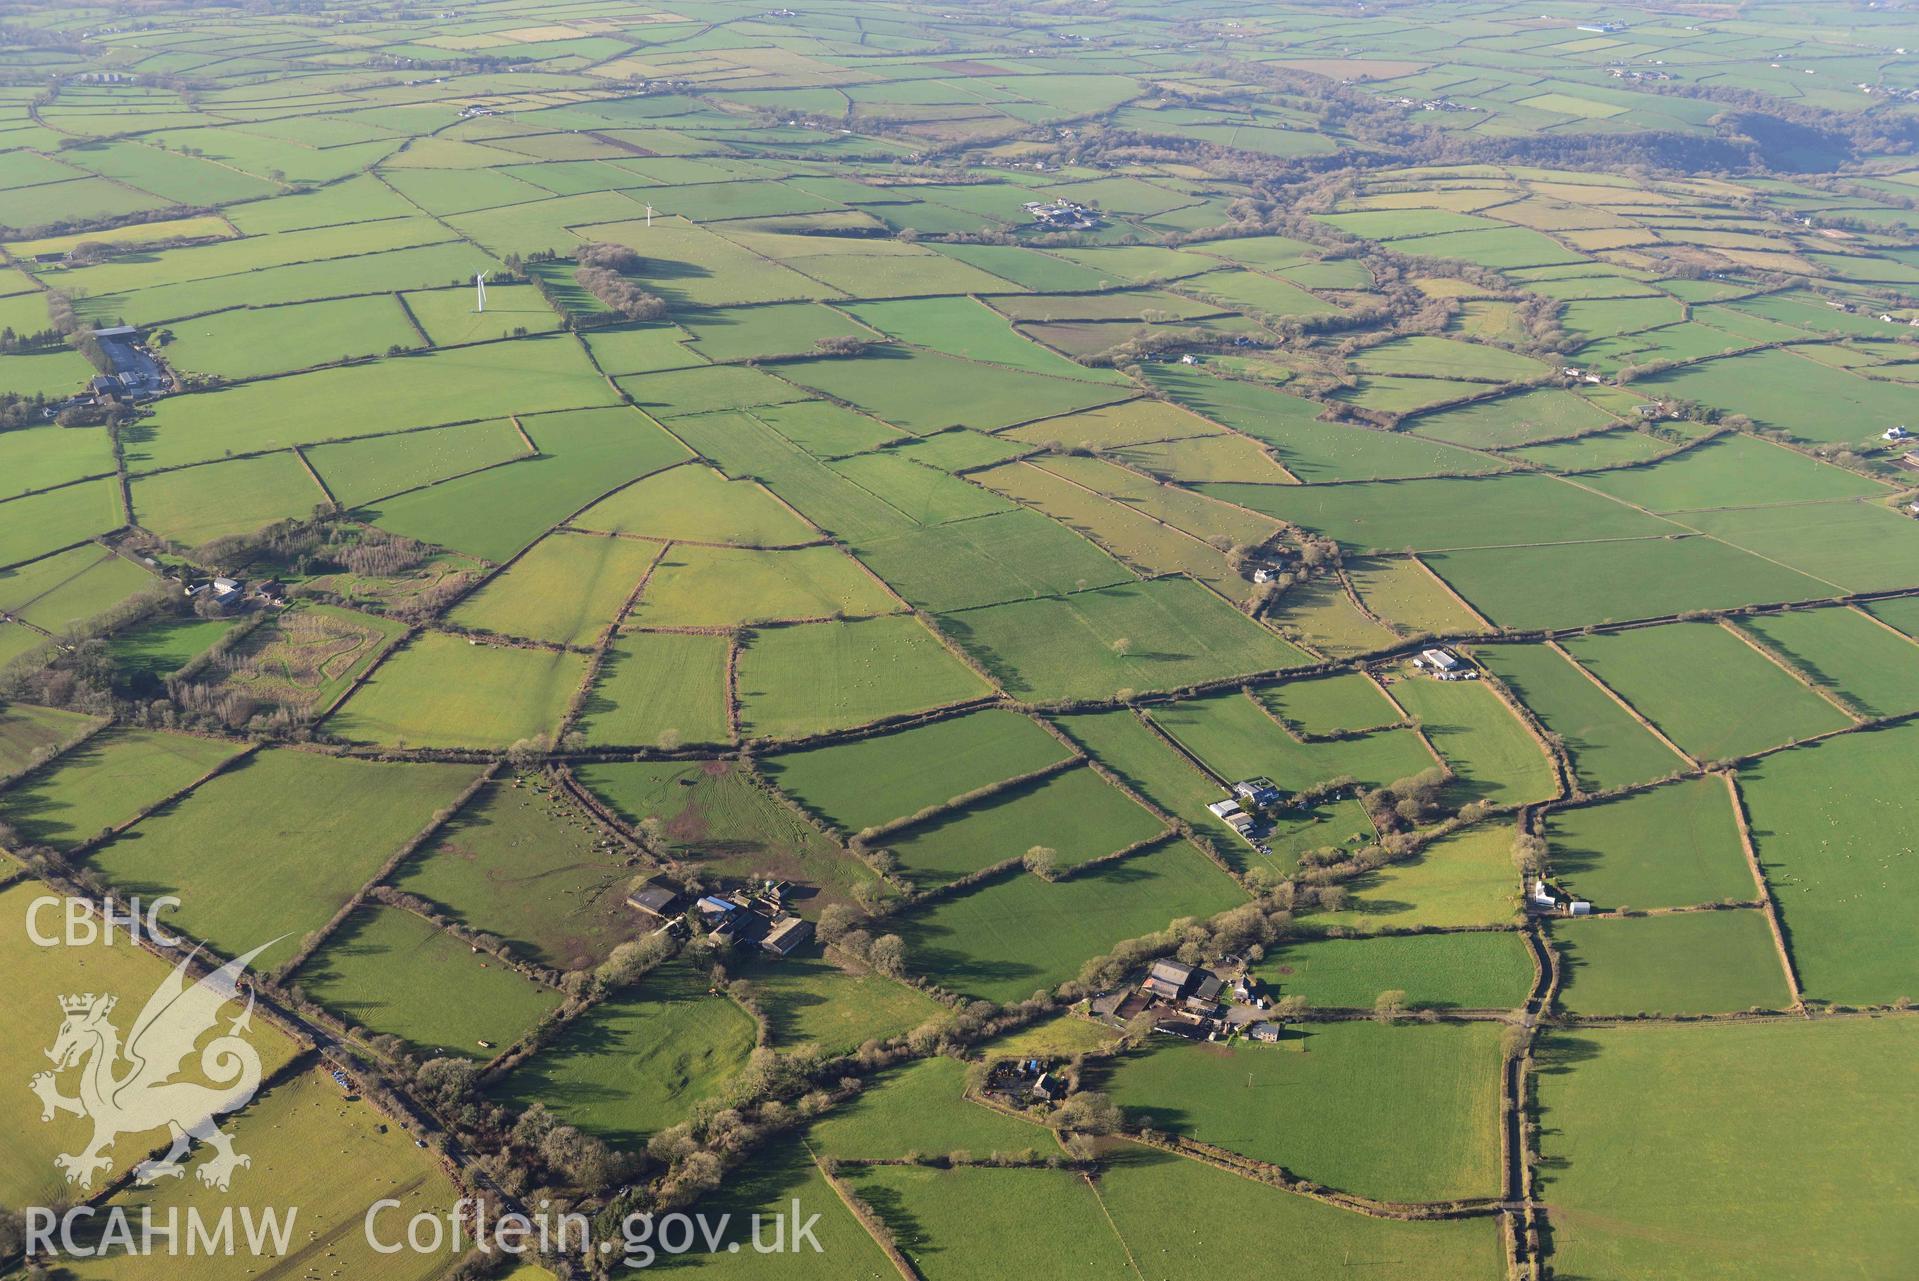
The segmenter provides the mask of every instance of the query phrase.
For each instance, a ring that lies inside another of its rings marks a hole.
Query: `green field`
[[[1016,1154],[1030,1150],[1043,1153],[1055,1145],[1048,1130],[963,1099],[967,1066],[955,1058],[935,1057],[886,1073],[870,1083],[849,1106],[830,1115],[813,1129],[810,1140],[821,1155],[846,1160],[896,1159],[912,1152],[939,1156],[962,1149],[981,1159],[997,1152]]]
[[[1569,639],[1564,645],[1574,658],[1696,759],[1704,760],[1738,756],[1847,726],[1849,719],[1725,628],[1706,623],[1681,624]]]
[[[1061,870],[1148,840],[1165,830],[1160,822],[1089,768],[1077,768],[1050,775],[885,836],[883,844],[899,858],[903,875],[925,886],[943,884],[1022,855],[1036,846],[1054,850]]]
[[[1239,692],[1209,695],[1150,711],[1152,720],[1227,782],[1263,775],[1271,778],[1284,791],[1300,791],[1349,776],[1363,786],[1379,787],[1434,767],[1437,763],[1417,734],[1405,729],[1389,729],[1359,737],[1309,743],[1294,738],[1262,705]]]
[[[737,689],[741,730],[744,735],[770,738],[803,737],[991,695],[992,686],[948,651],[924,625],[913,617],[899,616],[755,630],[740,646]]]
[[[1420,1008],[1513,1009],[1521,1005],[1534,984],[1534,966],[1530,951],[1517,932],[1503,930],[1385,936],[1366,939],[1308,939],[1272,947],[1258,969],[1259,976],[1281,995],[1303,996],[1316,1008],[1370,1008],[1382,991],[1405,991],[1407,1006]]]
[[[769,778],[815,813],[851,833],[941,804],[980,787],[1031,772],[1066,758],[1068,750],[1031,720],[1003,709],[988,709],[900,732],[770,757],[761,764]]]
[[[1914,839],[1914,824],[1899,790],[1898,762],[1916,730],[1909,722],[1888,730],[1846,736],[1771,756],[1742,768],[1739,778],[1764,876],[1779,908],[1795,967],[1807,997],[1844,1002],[1890,1002],[1919,990],[1912,917],[1898,906],[1912,879],[1911,863],[1902,852]]]
[[[1126,1111],[1131,1124],[1184,1135],[1286,1168],[1301,1178],[1382,1200],[1413,1201],[1494,1195],[1499,1185],[1498,1095],[1500,1042],[1497,1026],[1483,1023],[1389,1026],[1356,1021],[1295,1025],[1277,1044],[1169,1045],[1129,1055],[1105,1079],[1105,1086]]]
[[[99,722],[78,714],[24,704],[0,704],[0,775],[10,776],[54,754]]]
[[[1565,1270],[1587,1276],[1651,1278],[1682,1272],[1698,1278],[1799,1279],[1841,1254],[1863,1275],[1897,1275],[1911,1254],[1913,1116],[1899,1101],[1903,1067],[1915,1050],[1911,1020],[1879,1019],[1827,1023],[1621,1027],[1550,1034],[1544,1041],[1538,1087],[1545,1169],[1542,1195],[1555,1206],[1555,1252]]]
[[[238,747],[222,740],[135,730],[115,730],[97,735],[66,754],[55,767],[37,774],[0,794],[0,817],[28,840],[64,848],[93,839],[136,816],[192,784],[234,756]]]
[[[880,1216],[903,1251],[926,1281],[1003,1275],[1009,1258],[1054,1277],[1085,1268],[1097,1274],[1123,1274],[1130,1270],[1125,1246],[1113,1233],[1091,1184],[1069,1171],[1038,1169],[935,1169],[871,1165],[860,1170],[848,1182],[859,1195],[880,1207]]]
[[[257,1255],[242,1244],[232,1254],[195,1258],[191,1274],[217,1281],[240,1281],[261,1275],[262,1266],[296,1269],[316,1241],[325,1241],[323,1256],[346,1273],[360,1271],[404,1281],[429,1281],[443,1270],[444,1259],[431,1253],[377,1253],[369,1243],[364,1223],[378,1200],[399,1203],[381,1208],[377,1222],[382,1243],[404,1240],[405,1223],[416,1214],[441,1214],[459,1190],[430,1152],[418,1150],[404,1128],[356,1098],[347,1098],[335,1083],[316,1071],[305,1071],[274,1086],[233,1121],[236,1148],[252,1161],[235,1176],[231,1194],[210,1190],[194,1177],[163,1181],[152,1190],[126,1189],[114,1198],[138,1224],[143,1207],[150,1207],[154,1224],[167,1223],[169,1213],[194,1206],[209,1225],[247,1189],[273,1187],[277,1205],[299,1208],[285,1258],[276,1260],[271,1247]],[[181,1275],[176,1258],[163,1252],[73,1262],[72,1275],[91,1281],[165,1281]]]
[[[1475,647],[1473,653],[1564,744],[1580,789],[1600,791],[1655,779],[1683,768],[1684,762],[1617,701],[1549,646],[1501,644]]]
[[[500,937],[513,952],[560,970],[582,969],[599,962],[614,945],[636,933],[642,919],[623,903],[628,884],[637,874],[608,843],[604,833],[555,790],[533,779],[518,778],[489,784],[390,878],[395,887],[431,901],[462,926]]]
[[[23,1082],[50,1067],[44,1052],[60,1027],[59,997],[89,992],[121,995],[123,1005],[142,1001],[166,979],[171,966],[136,947],[121,930],[109,945],[41,947],[33,942],[29,931],[31,904],[51,892],[38,882],[26,881],[0,888],[0,923],[5,923],[0,950],[20,1012],[19,1034],[0,1040],[0,1066]],[[36,1198],[56,1195],[68,1188],[52,1161],[56,1153],[79,1150],[87,1131],[77,1119],[42,1125],[39,1102],[23,1088],[7,1103],[0,1117],[9,1128],[10,1142],[0,1149],[0,1195],[15,1204],[33,1204]],[[268,1072],[294,1057],[295,1045],[271,1028],[261,1028],[252,1041]],[[106,1153],[115,1161],[108,1174],[116,1173],[136,1157],[133,1144]],[[37,924],[42,932],[58,931],[58,911],[40,910]],[[74,1091],[71,1073],[62,1082],[63,1094]],[[160,918],[164,929],[172,922],[164,911]]]
[[[669,850],[681,857],[709,862],[731,876],[796,880],[821,887],[821,901],[844,900],[856,884],[874,879],[865,865],[846,855],[799,814],[731,762],[722,761],[620,762],[583,765],[576,770],[579,780],[625,822],[637,825],[654,819]]]
[[[906,941],[909,967],[946,987],[983,999],[1016,1000],[1074,977],[1081,963],[1106,951],[1115,942],[1164,929],[1175,917],[1212,915],[1245,901],[1242,892],[1220,871],[1184,844],[1172,843],[1052,884],[1027,872],[1015,872],[888,923]]]
[[[1457,790],[1468,798],[1508,806],[1547,799],[1557,794],[1558,782],[1543,746],[1490,686],[1480,681],[1445,682],[1410,676],[1392,683],[1390,691],[1420,724],[1423,732],[1460,780]]]
[[[483,645],[442,633],[423,633],[383,663],[326,723],[328,731],[345,740],[394,746],[500,747],[555,732],[568,700],[585,677],[585,659],[577,654],[537,649]]]
[[[376,764],[296,750],[261,750],[179,801],[149,816],[88,857],[87,864],[122,892],[147,898],[173,893],[183,900],[177,914],[179,928],[230,956],[274,940],[282,940],[262,961],[285,961],[306,933],[320,928],[401,846],[429,824],[436,810],[451,804],[477,772],[473,767],[430,764]],[[272,859],[272,893],[260,893],[260,859]]]
[[[1562,975],[1557,1001],[1563,1010],[1579,1015],[1730,1013],[1755,1008],[1781,1011],[1793,1003],[1780,960],[1763,913],[1754,908],[1556,923],[1552,936]]]
[[[727,705],[726,672],[730,643],[727,637],[707,634],[627,631],[613,639],[595,675],[593,688],[583,704],[580,728],[590,743],[638,745],[659,743],[668,736],[685,743],[725,743],[732,739]]]
[[[1265,687],[1258,691],[1259,698],[1287,725],[1302,735],[1327,735],[1368,731],[1399,721],[1399,712],[1373,681],[1358,673],[1344,673]]]
[[[1715,777],[1680,781],[1595,805],[1552,811],[1546,826],[1553,878],[1602,909],[1690,906],[1721,901],[1751,901],[1758,891],[1742,851],[1738,823],[1726,785]]]
[[[634,989],[614,995],[569,1026],[557,1041],[504,1077],[495,1094],[501,1101],[522,1109],[538,1101],[563,1121],[617,1144],[631,1144],[682,1119],[694,1104],[720,1093],[745,1064],[754,1044],[755,1027],[750,1015],[724,996],[709,994],[704,976],[685,964],[659,969]]]
[[[547,1011],[559,1005],[561,994],[531,981],[410,913],[385,906],[356,910],[299,970],[294,978],[311,997],[344,1018],[375,1033],[397,1034],[423,1056],[457,1055],[485,1060],[494,1056],[486,1047],[503,1047],[514,1041]]]
[[[1502,1247],[1493,1221],[1485,1218],[1438,1221],[1409,1221],[1377,1218],[1344,1211],[1307,1198],[1283,1193],[1208,1165],[1129,1144],[1114,1150],[1113,1163],[1098,1180],[1098,1195],[1134,1259],[1149,1260],[1153,1275],[1173,1281],[1200,1281],[1234,1274],[1246,1266],[1247,1223],[1286,1241],[1284,1266],[1304,1277],[1356,1277],[1410,1281],[1436,1276],[1493,1278],[1502,1274]]]
[[[655,566],[629,617],[646,626],[723,628],[758,622],[885,614],[898,610],[900,605],[851,558],[835,548],[818,547],[769,552],[680,543],[668,548]]]
[[[1517,917],[1518,874],[1511,859],[1512,828],[1492,821],[1436,839],[1410,860],[1393,862],[1350,883],[1352,894],[1346,911],[1328,916],[1327,923],[1363,931],[1432,927],[1462,927],[1507,924]]]
[[[1914,672],[1913,659],[1919,656],[1912,643],[1859,610],[1843,608],[1791,612],[1747,618],[1738,624],[1756,635],[1814,681],[1873,716],[1889,716],[1919,710],[1919,673]]]
[[[622,539],[556,533],[536,544],[506,570],[464,601],[447,616],[455,626],[566,645],[590,645],[628,602],[662,552],[658,545]],[[567,583],[565,592],[554,592],[554,583]]]
[[[945,1009],[912,987],[849,964],[843,966],[831,958],[796,954],[757,965],[748,962],[734,967],[737,982],[758,999],[767,1014],[773,1043],[782,1048],[813,1044],[829,1054],[851,1053],[867,1042],[899,1036],[927,1024],[944,1022]]]
[[[756,485],[726,480],[708,467],[684,466],[665,470],[618,491],[578,516],[572,523],[578,528],[639,535],[653,538],[774,547],[805,543],[817,537],[816,531]]]

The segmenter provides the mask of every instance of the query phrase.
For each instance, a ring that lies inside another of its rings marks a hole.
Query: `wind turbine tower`
[[[485,282],[488,272],[477,273],[475,278],[476,290],[476,311],[484,314],[486,299]]]
[[[646,219],[646,225],[649,229],[652,225],[654,210],[650,203],[646,205],[645,213]]]

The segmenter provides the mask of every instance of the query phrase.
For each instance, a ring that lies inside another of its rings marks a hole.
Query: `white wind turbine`
[[[476,273],[475,281],[476,287],[476,312],[484,313],[486,300],[485,281],[489,272]]]

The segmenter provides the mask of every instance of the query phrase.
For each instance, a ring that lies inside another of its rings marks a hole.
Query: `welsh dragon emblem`
[[[248,991],[245,1008],[199,1052],[199,1070],[209,1083],[177,1079],[202,1037],[218,1025],[222,1008],[239,997],[239,977],[269,942],[188,986],[186,957],[149,998],[123,1042],[111,1019],[118,998],[90,993],[59,998],[64,1018],[54,1046],[46,1052],[55,1069],[35,1075],[29,1085],[42,1102],[43,1123],[64,1112],[93,1121],[93,1137],[82,1152],[55,1156],[54,1163],[68,1182],[89,1190],[97,1173],[112,1168],[113,1160],[104,1154],[119,1136],[166,1129],[172,1145],[161,1157],[140,1162],[132,1171],[141,1185],[183,1176],[186,1156],[195,1139],[215,1151],[195,1172],[203,1184],[225,1191],[235,1170],[252,1162],[234,1150],[231,1136],[220,1129],[215,1118],[246,1106],[260,1086],[263,1071],[258,1053],[243,1036],[252,1022],[253,996]],[[78,1097],[61,1095],[57,1077],[78,1067]]]

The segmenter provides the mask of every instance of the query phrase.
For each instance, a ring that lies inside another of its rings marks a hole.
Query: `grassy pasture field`
[[[432,486],[380,503],[365,513],[367,519],[392,532],[501,562],[616,486],[687,458],[686,447],[648,420],[626,408],[527,417],[521,420],[539,449],[539,456]]]
[[[468,928],[498,936],[515,952],[562,971],[587,968],[637,931],[639,919],[623,902],[628,882],[637,875],[603,832],[553,789],[529,778],[490,782],[419,851],[400,866],[389,883],[438,905],[450,918]]]
[[[47,426],[15,429],[0,433],[0,499],[7,499],[87,477],[105,476],[114,470],[112,443],[108,432]]]
[[[289,749],[266,749],[255,754],[164,809],[151,814],[87,857],[87,865],[123,893],[150,899],[169,892],[184,900],[176,915],[179,929],[232,957],[277,937],[283,940],[261,960],[283,962],[305,934],[322,926],[400,847],[428,824],[437,810],[451,804],[478,772],[472,767],[419,763],[377,764]],[[234,814],[251,816],[236,827]]]
[[[1357,594],[1370,611],[1403,630],[1415,633],[1470,633],[1485,630],[1485,623],[1416,557],[1347,559],[1347,572]]]
[[[1657,537],[1628,540],[1494,548],[1428,554],[1424,561],[1473,606],[1499,625],[1516,629],[1565,629],[1605,622],[1669,616],[1691,609],[1728,608],[1750,604],[1824,599],[1836,594],[1834,585],[1714,539]]]
[[[619,491],[591,507],[572,522],[577,528],[658,538],[769,547],[788,546],[814,540],[818,533],[754,484],[726,480],[710,468],[690,464],[657,473]]]
[[[247,307],[176,321],[166,329],[173,336],[161,349],[169,364],[179,370],[215,375],[231,380],[282,373],[350,359],[381,355],[393,347],[412,350],[426,345],[393,294],[376,294],[270,307]]]
[[[325,723],[328,731],[349,742],[386,744],[392,746],[497,747],[555,732],[570,697],[585,678],[585,659],[578,654],[538,649],[484,645],[441,632],[423,632],[384,662]]]
[[[114,481],[108,479],[89,481],[10,500],[0,510],[6,517],[4,532],[0,530],[0,567],[15,566],[120,527],[125,521]],[[0,575],[0,592],[5,590],[6,576]]]
[[[1469,797],[1501,806],[1545,800],[1557,794],[1558,782],[1544,747],[1491,686],[1479,681],[1444,682],[1415,676],[1394,681],[1388,690],[1420,724],[1423,733],[1459,777],[1458,790]]]
[[[1916,731],[1908,722],[1887,730],[1845,736],[1771,756],[1743,767],[1739,779],[1760,863],[1779,909],[1800,982],[1808,998],[1853,1003],[1890,1003],[1919,989],[1911,915],[1897,908],[1913,875],[1903,852],[1914,840],[1914,822],[1898,788],[1899,764]]]
[[[65,637],[71,628],[82,627],[127,599],[156,589],[157,580],[130,560],[115,555],[94,544],[85,544],[0,574],[0,606],[21,621],[57,637]]]
[[[568,1026],[557,1041],[511,1071],[495,1089],[499,1100],[521,1108],[540,1101],[564,1122],[621,1145],[640,1143],[652,1132],[679,1122],[696,1102],[719,1095],[744,1066],[756,1039],[753,1018],[726,996],[709,994],[706,978],[687,965],[673,965],[655,971],[635,987],[616,994]]]
[[[768,757],[760,767],[781,789],[812,811],[850,833],[897,819],[1001,780],[1025,774],[1065,759],[1070,751],[1029,718],[1004,709],[991,708],[893,733]]]
[[[1763,912],[1751,909],[1687,912],[1639,917],[1556,922],[1552,932],[1553,947],[1559,953],[1562,981],[1556,999],[1562,1009],[1583,1016],[1653,1013],[1664,1015],[1790,1009],[1793,1000]]]
[[[1128,1054],[1103,1082],[1132,1124],[1184,1135],[1286,1168],[1300,1177],[1382,1200],[1411,1201],[1494,1195],[1499,1185],[1499,1031],[1484,1023],[1383,1026],[1368,1021],[1293,1025],[1277,1044],[1225,1046],[1157,1043],[1149,1052]]]
[[[1873,436],[1909,416],[1909,404],[1901,400],[1906,393],[1894,383],[1872,381],[1810,361],[1789,349],[1771,349],[1689,365],[1646,378],[1647,388],[1659,394],[1688,398],[1746,414],[1761,426],[1778,428],[1801,440],[1824,444]]]
[[[1915,1139],[1912,1112],[1899,1104],[1901,1068],[1915,1050],[1913,1021],[1881,1018],[1792,1023],[1624,1026],[1551,1033],[1544,1040],[1537,1090],[1543,1123],[1544,1195],[1555,1207],[1554,1247],[1562,1269],[1584,1275],[1651,1279],[1682,1267],[1688,1276],[1786,1281],[1841,1253],[1865,1273],[1897,1274],[1913,1247],[1910,1171]]]
[[[1357,738],[1304,743],[1293,737],[1263,706],[1240,692],[1228,692],[1152,709],[1150,718],[1227,782],[1265,774],[1284,790],[1301,791],[1348,775],[1364,786],[1383,786],[1431,768],[1438,764],[1417,735],[1405,729],[1389,729]]]
[[[60,751],[102,721],[81,714],[20,703],[0,703],[0,777],[10,777]]]
[[[297,972],[297,982],[316,1000],[343,1017],[376,1033],[396,1034],[425,1057],[451,1055],[482,1059],[493,1057],[483,1044],[507,1046],[562,1000],[560,993],[535,983],[411,913],[390,907],[366,906],[352,914]]]
[[[1051,883],[1024,871],[1012,873],[887,923],[907,944],[909,968],[947,987],[984,1000],[1018,1000],[1071,978],[1085,960],[1104,953],[1116,941],[1164,929],[1177,916],[1214,914],[1245,901],[1242,890],[1185,843],[1170,843],[1129,858]]]
[[[303,452],[337,502],[348,507],[357,507],[378,499],[528,456],[530,451],[510,421],[502,419],[310,447]]]
[[[990,670],[1009,694],[1034,700],[1111,697],[1117,689],[1158,690],[1206,680],[1307,665],[1303,652],[1245,617],[1195,583],[1171,578],[1003,604],[940,617],[939,626]]]
[[[759,630],[742,644],[738,660],[737,694],[742,734],[761,737],[796,737],[826,732],[990,695],[991,685],[952,655],[919,620],[906,615],[847,622],[831,622]]]
[[[164,980],[173,967],[136,947],[121,930],[109,945],[42,947],[32,941],[29,926],[30,905],[52,891],[34,880],[0,887],[0,949],[21,1021],[16,1034],[0,1040],[0,1066],[23,1083],[50,1066],[43,1052],[61,1025],[58,997],[85,992],[120,994],[124,1005],[142,1003]],[[39,1101],[22,1088],[0,1113],[9,1129],[10,1142],[0,1149],[0,1196],[14,1204],[30,1204],[67,1188],[53,1162],[56,1153],[77,1150],[86,1132],[78,1121],[41,1125]],[[292,1058],[296,1047],[275,1029],[260,1028],[252,1041],[269,1073]],[[107,1154],[115,1160],[109,1174],[116,1173],[141,1153],[136,1144],[124,1144]],[[41,909],[42,929],[53,929],[55,914]],[[73,1088],[69,1077],[62,1092]]]
[[[914,882],[929,886],[947,883],[1041,847],[1054,850],[1062,870],[1154,837],[1165,829],[1160,822],[1086,766],[1050,775],[988,799],[940,815],[884,838],[883,845],[899,858],[902,873]]]
[[[1349,883],[1351,895],[1345,910],[1328,916],[1325,922],[1364,932],[1422,927],[1466,927],[1510,924],[1517,918],[1518,873],[1511,858],[1513,828],[1499,822],[1487,822],[1438,838],[1411,859],[1388,864]]]
[[[732,740],[727,703],[726,672],[730,639],[711,634],[625,631],[613,639],[597,671],[593,687],[582,708],[580,726],[588,742],[597,745],[646,745],[671,739],[694,743],[726,743]]]
[[[910,603],[924,609],[947,612],[1134,582],[1134,575],[1101,548],[1035,512],[1020,509],[931,529],[891,523],[882,535],[854,540],[858,557]]]
[[[1546,828],[1553,878],[1602,909],[1692,906],[1721,901],[1750,901],[1759,893],[1742,851],[1738,823],[1726,785],[1716,777],[1683,780],[1593,805],[1554,810],[1547,818]]]
[[[1234,849],[1239,836],[1204,808],[1223,794],[1218,784],[1131,711],[1123,708],[1057,717],[1054,723],[1099,763],[1115,773],[1128,786],[1166,812],[1184,820],[1224,850]]]
[[[1320,1277],[1363,1276],[1381,1281],[1410,1281],[1435,1276],[1494,1278],[1503,1266],[1500,1239],[1491,1219],[1420,1221],[1382,1219],[1344,1211],[1308,1198],[1287,1194],[1202,1163],[1129,1143],[1116,1149],[1096,1188],[1101,1201],[1132,1256],[1169,1281],[1204,1281],[1244,1268],[1247,1243],[1241,1225],[1254,1224],[1288,1241],[1289,1267],[1296,1266],[1298,1275]]]
[[[1698,760],[1728,757],[1779,746],[1788,741],[1845,727],[1849,719],[1722,626],[1706,623],[1677,623],[1666,626],[1572,638],[1564,644],[1573,657]]]
[[[441,1271],[444,1257],[407,1250],[386,1256],[373,1251],[363,1225],[376,1200],[392,1199],[399,1205],[383,1209],[378,1223],[383,1241],[404,1235],[404,1224],[416,1214],[443,1214],[460,1192],[430,1152],[418,1150],[404,1128],[358,1100],[345,1098],[336,1084],[316,1070],[294,1075],[263,1094],[233,1122],[237,1149],[252,1158],[252,1164],[235,1176],[234,1196],[243,1188],[274,1188],[275,1204],[299,1208],[288,1255],[276,1263],[271,1253],[257,1256],[244,1249],[193,1259],[192,1275],[218,1281],[240,1281],[261,1275],[261,1264],[287,1269],[308,1267],[315,1254],[346,1274],[375,1272],[394,1281],[429,1281]],[[155,1225],[166,1223],[169,1211],[196,1205],[206,1220],[215,1220],[232,1202],[191,1177],[160,1182],[153,1190],[128,1189],[115,1196],[137,1225],[142,1207],[150,1207]],[[164,1250],[151,1255],[127,1254],[72,1263],[73,1275],[89,1281],[168,1281],[185,1274]]]
[[[896,613],[900,605],[850,557],[833,547],[810,547],[787,551],[760,551],[682,543],[672,545],[660,558],[629,616],[636,623],[651,626],[724,628],[758,622]]]
[[[116,729],[97,735],[65,754],[55,766],[20,782],[0,794],[0,816],[28,841],[66,848],[99,836],[103,831],[127,821],[201,778],[238,753],[238,745],[221,740],[133,729]]]
[[[393,358],[297,375],[290,379],[240,384],[202,395],[163,400],[142,430],[142,440],[128,451],[129,464],[137,470],[205,461],[239,450],[266,450],[343,438],[341,409],[351,414],[352,435],[375,435],[391,430],[553,410],[611,405],[614,391],[593,370],[571,335],[553,335]]]
[[[1475,647],[1473,653],[1566,747],[1578,785],[1587,792],[1648,781],[1684,767],[1684,761],[1606,692],[1550,646],[1501,644]]]
[[[1316,1008],[1370,1009],[1382,991],[1404,990],[1408,1008],[1443,1009],[1517,1009],[1534,986],[1534,968],[1531,953],[1518,932],[1504,930],[1383,936],[1359,939],[1300,939],[1271,947],[1256,971],[1280,996],[1302,995]]]
[[[116,634],[109,643],[109,651],[122,678],[160,680],[176,671],[204,652],[233,628],[233,622],[223,619],[185,619],[163,618]]]
[[[857,1194],[878,1208],[880,1218],[918,1273],[929,1281],[1003,1274],[1007,1260],[1014,1258],[1051,1276],[1082,1268],[1110,1274],[1129,1270],[1125,1246],[1113,1231],[1090,1184],[1069,1170],[969,1168],[941,1170],[920,1167],[869,1166],[858,1169],[848,1181]]]
[[[1361,672],[1343,673],[1262,687],[1256,693],[1261,702],[1298,735],[1328,735],[1368,731],[1390,725],[1401,719],[1398,711],[1376,683]]]
[[[473,292],[468,288],[410,292],[400,296],[408,312],[434,345],[440,347],[490,341],[557,330],[561,319],[533,285],[495,284],[488,289],[484,313],[476,310]]]
[[[767,1014],[772,1040],[780,1047],[814,1044],[829,1053],[850,1053],[869,1040],[883,1040],[944,1019],[945,1008],[911,987],[848,963],[845,967],[829,958],[796,954],[757,965],[748,962],[735,967],[735,983],[759,999]]]
[[[1616,424],[1611,416],[1580,397],[1561,390],[1532,390],[1456,408],[1439,410],[1417,417],[1410,429],[1416,435],[1476,449],[1501,449],[1604,430]]]
[[[1887,492],[1881,484],[1787,448],[1751,436],[1732,434],[1713,439],[1676,457],[1646,466],[1592,474],[1580,483],[1657,513],[1874,496]]]
[[[1919,672],[1913,668],[1919,653],[1912,642],[1858,609],[1828,608],[1742,618],[1736,625],[1754,634],[1823,688],[1833,691],[1869,715],[1888,716],[1919,710]]]
[[[846,855],[811,824],[732,762],[617,762],[582,765],[575,771],[580,782],[622,820],[635,826],[653,818],[667,847],[682,858],[711,863],[727,875],[803,881],[820,887],[819,905],[847,899],[855,885],[876,879],[864,864]]]
[[[919,436],[958,424],[991,431],[1127,398],[1123,389],[1075,378],[1059,378],[917,349],[880,348],[853,359],[811,360],[781,366],[782,376],[842,402],[849,403],[903,430]],[[963,417],[954,413],[963,404]]]
[[[623,539],[556,532],[534,545],[509,568],[464,600],[446,617],[455,626],[566,645],[590,645],[617,616],[664,551],[659,545]],[[566,583],[565,592],[555,592],[555,583]]]
[[[915,1062],[879,1075],[849,1106],[830,1115],[814,1126],[808,1140],[822,1156],[844,1160],[883,1160],[900,1158],[911,1152],[942,1154],[962,1149],[982,1158],[997,1152],[1015,1154],[1031,1150],[1044,1153],[1056,1145],[1047,1129],[965,1100],[966,1064],[943,1056]]]
[[[1541,530],[1554,529],[1553,541],[1658,537],[1680,531],[1667,523],[1549,476],[1520,474],[1482,478],[1419,479],[1346,486],[1254,486],[1235,484],[1205,486],[1205,491],[1333,537],[1350,551],[1448,550],[1525,544],[1541,540]]]
[[[280,520],[311,517],[315,507],[327,502],[326,495],[297,456],[286,451],[180,469],[137,478],[130,487],[138,524],[183,547],[195,547],[219,537],[247,534]]]

